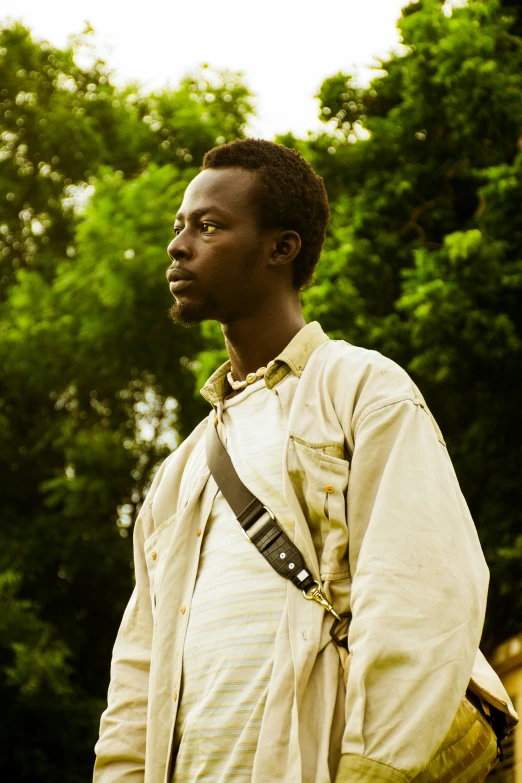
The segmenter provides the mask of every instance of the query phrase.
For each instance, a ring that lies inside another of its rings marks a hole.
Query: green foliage
[[[4,646],[11,649],[14,654],[11,665],[5,668],[6,686],[18,688],[21,699],[28,702],[35,694],[45,692],[62,696],[71,693],[69,657],[70,653],[62,642],[53,637],[53,628],[34,615],[34,605],[29,599],[21,599],[18,595],[21,583],[21,576],[12,571],[8,570],[0,574],[0,631]]]
[[[74,48],[62,51],[32,39],[25,27],[14,25],[0,30],[0,274],[2,289],[0,300],[0,469],[5,477],[0,521],[0,685],[4,705],[0,746],[4,772],[12,781],[85,781],[91,778],[92,751],[108,682],[110,650],[132,583],[130,527],[157,466],[208,411],[197,390],[225,356],[220,329],[211,322],[191,331],[174,327],[165,318],[171,300],[164,277],[173,214],[208,148],[242,135],[252,102],[239,74],[215,72],[204,65],[173,89],[146,94],[136,85],[116,90],[104,62],[83,70],[76,64]],[[492,576],[485,648],[515,632],[522,608],[520,446],[522,231],[522,17],[516,5],[498,0],[476,0],[446,16],[439,0],[423,0],[406,8],[400,21],[404,51],[382,63],[370,86],[361,86],[353,75],[339,73],[325,80],[319,94],[324,131],[305,140],[286,135],[278,140],[300,149],[325,179],[332,206],[331,226],[315,282],[302,294],[306,318],[320,320],[331,336],[381,350],[407,367],[420,385],[443,430],[490,563]]]

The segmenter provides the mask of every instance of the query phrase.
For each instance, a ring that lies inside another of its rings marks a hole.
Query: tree
[[[0,33],[0,79],[3,89],[1,190],[8,195],[0,211],[3,299],[0,308],[0,395],[1,471],[6,479],[1,514],[0,613],[0,686],[3,698],[1,745],[5,774],[16,781],[90,780],[99,717],[105,702],[111,648],[132,584],[130,526],[157,466],[206,412],[206,404],[195,396],[192,367],[202,343],[199,331],[170,327],[165,314],[171,301],[165,277],[173,214],[206,149],[242,134],[251,100],[238,74],[216,72],[205,65],[182,80],[177,90],[143,94],[134,85],[117,91],[103,62],[84,72],[75,64],[73,48],[62,52],[32,39],[26,28],[16,25]]]

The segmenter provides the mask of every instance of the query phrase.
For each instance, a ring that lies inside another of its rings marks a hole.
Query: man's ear
[[[301,248],[301,239],[298,233],[292,230],[279,231],[274,238],[273,248],[268,262],[270,266],[283,266],[292,263],[298,254]]]

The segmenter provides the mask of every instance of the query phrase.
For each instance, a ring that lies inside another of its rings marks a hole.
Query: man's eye
[[[202,229],[204,234],[210,234],[214,233],[217,228],[218,227],[208,223],[201,223]],[[176,225],[173,229],[173,235],[178,236],[184,228],[177,226]]]

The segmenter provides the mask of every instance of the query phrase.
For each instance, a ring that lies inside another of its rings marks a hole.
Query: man
[[[514,724],[517,716],[498,678],[477,651],[484,617],[488,574],[474,525],[462,496],[440,432],[416,386],[402,369],[380,354],[328,339],[317,322],[304,324],[298,291],[311,280],[325,236],[330,209],[322,180],[297,153],[267,141],[247,139],[218,147],[206,154],[200,174],[189,184],[175,222],[167,276],[175,300],[169,315],[175,323],[188,326],[210,319],[220,322],[230,360],[216,371],[201,390],[212,407],[211,414],[159,468],[134,530],[136,583],[114,649],[108,707],[102,718],[95,771],[96,782],[129,781],[152,783],[315,783],[369,781],[477,780],[496,760],[497,743],[483,710]],[[209,428],[215,427],[243,483],[272,513],[303,555],[304,561],[337,615],[352,614],[347,641],[351,655],[331,637],[332,614],[277,573],[247,538],[208,468],[205,443]]]

